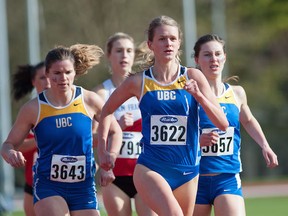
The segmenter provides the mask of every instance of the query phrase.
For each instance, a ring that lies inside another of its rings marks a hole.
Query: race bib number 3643
[[[150,143],[153,145],[186,145],[187,133],[187,116],[181,116],[161,115],[155,115],[151,116],[151,134]]]
[[[51,163],[51,169],[50,178],[52,181],[65,182],[73,183],[74,182],[80,182],[85,180],[86,164],[86,157],[84,156],[78,156],[58,155],[53,155]]]

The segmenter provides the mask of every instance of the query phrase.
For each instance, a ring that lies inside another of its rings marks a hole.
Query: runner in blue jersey
[[[92,144],[93,144],[92,123],[93,119],[98,120],[104,102],[98,95],[73,84],[76,75],[81,75],[85,73],[91,68],[99,63],[99,59],[103,53],[99,46],[91,45],[77,44],[68,48],[64,47],[57,47],[48,53],[45,60],[46,74],[50,81],[51,87],[38,95],[39,96],[25,104],[21,109],[14,125],[9,134],[7,139],[3,144],[1,152],[4,159],[14,167],[24,166],[26,161],[21,152],[14,149],[24,142],[23,141],[31,129],[33,129],[37,145],[39,155],[34,166],[34,182],[33,184],[34,208],[36,215],[59,215],[98,216],[99,214],[94,180],[95,172],[95,165]],[[121,143],[122,137],[121,129],[115,119],[109,130],[111,147],[111,151],[115,152],[119,151]],[[112,154],[102,149],[101,153],[108,156]]]
[[[99,141],[98,145],[105,146],[108,129],[111,124],[111,118],[115,110],[129,98],[135,96],[139,99],[142,118],[142,133],[143,137],[141,141],[142,150],[135,168],[133,179],[138,193],[147,205],[153,209],[159,215],[178,215],[192,215],[195,201],[198,180],[200,147],[198,137],[198,104],[202,105],[216,126],[225,131],[228,124],[226,118],[209,86],[208,82],[200,71],[196,69],[188,69],[179,64],[179,52],[181,41],[181,31],[176,21],[166,16],[160,16],[151,21],[148,31],[148,46],[154,56],[152,66],[143,72],[130,76],[113,92],[103,108],[98,133]],[[112,168],[105,163],[101,163],[102,167],[106,169]]]
[[[241,182],[239,174],[242,170],[242,166],[240,158],[241,139],[240,132],[240,122],[244,128],[261,148],[268,167],[272,168],[278,165],[277,157],[270,147],[258,122],[252,114],[247,103],[246,94],[244,90],[241,86],[233,86],[222,81],[222,72],[226,60],[225,43],[218,35],[204,35],[198,39],[194,47],[195,55],[195,62],[202,71],[209,83],[229,122],[229,127],[225,132],[217,128],[209,119],[202,107],[199,112],[200,120],[200,126],[202,135],[200,139],[202,156],[200,163],[200,175],[194,216],[210,216],[212,207],[214,204],[214,214],[217,216],[241,216],[245,215],[245,207],[242,192]]]

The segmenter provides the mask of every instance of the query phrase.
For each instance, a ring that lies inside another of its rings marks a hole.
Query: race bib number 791
[[[139,156],[141,152],[140,141],[142,137],[142,133],[140,132],[125,132],[124,130],[123,134],[122,145],[119,153],[118,158],[122,158],[137,159]]]

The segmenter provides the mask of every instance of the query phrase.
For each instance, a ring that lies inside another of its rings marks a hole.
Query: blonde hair
[[[237,82],[239,81],[239,76],[233,75],[235,76],[231,76],[229,77],[224,79],[223,82],[228,83],[232,82],[230,81]]]
[[[121,39],[127,39],[131,41],[134,46],[134,39],[129,35],[125,33],[121,32],[118,32],[113,35],[109,37],[106,43],[106,54],[109,55],[111,54],[111,51],[113,47],[113,43],[116,41],[120,40]]]
[[[138,45],[135,50],[135,56],[134,65],[133,67],[135,68],[134,71],[140,71],[148,69],[154,62],[154,55],[152,51],[149,48],[147,44],[147,41],[144,41]]]
[[[163,15],[153,19],[150,23],[147,31],[148,41],[153,41],[155,30],[156,28],[160,26],[165,25],[176,27],[177,27],[178,30],[179,40],[182,41],[182,38],[183,34],[181,30],[180,26],[175,20],[170,17]],[[153,54],[148,52],[145,56],[147,57],[145,66],[152,66],[154,63],[155,59]],[[180,61],[181,50],[178,50],[178,52],[176,56],[176,59],[179,63]]]
[[[158,17],[157,17],[153,19],[150,23],[147,31],[148,39],[149,41],[153,41],[155,29],[160,26],[165,25],[176,27],[177,27],[179,36],[179,38],[182,42],[182,38],[183,34],[181,30],[180,26],[175,20],[170,17],[163,15]]]

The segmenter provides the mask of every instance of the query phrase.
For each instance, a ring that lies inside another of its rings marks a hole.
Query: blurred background
[[[13,101],[10,86],[11,78],[18,65],[37,62],[44,59],[47,52],[57,45],[69,46],[76,43],[96,44],[105,49],[105,42],[110,35],[120,31],[130,34],[135,40],[136,45],[147,39],[145,32],[150,21],[158,15],[167,15],[175,19],[181,26],[184,33],[182,48],[183,52],[181,61],[183,65],[194,66],[193,53],[193,47],[195,40],[203,34],[216,33],[226,40],[227,61],[225,75],[229,76],[236,75],[240,77],[238,84],[245,88],[251,110],[260,123],[265,134],[272,148],[277,153],[280,166],[273,170],[267,169],[260,147],[242,129],[242,151],[241,155],[243,164],[242,181],[263,180],[287,180],[288,174],[288,132],[288,71],[287,67],[288,53],[288,0],[282,0],[182,0],[105,0],[48,0],[0,0],[1,18],[1,28],[8,27],[0,31],[2,39],[7,37],[7,43],[0,42],[2,52],[7,47],[7,54],[1,52],[1,60],[7,60],[7,68],[1,66],[1,113],[3,114],[3,98],[7,98],[10,107],[11,124],[14,122],[19,108],[28,98],[17,102]],[[85,76],[79,78],[75,83],[87,89],[91,89],[109,77],[107,63],[103,57],[101,64],[95,67]],[[10,174],[14,186],[22,187],[24,183],[23,170],[11,170],[4,164],[1,157],[0,191],[5,190],[3,173]],[[28,22],[30,16],[29,22],[39,24],[39,29],[31,28],[39,35],[39,52],[36,56],[31,56],[31,50],[38,42],[31,37]],[[7,131],[10,131],[9,120],[10,116],[4,114],[1,120],[8,119],[0,128],[4,133],[1,138],[1,143],[6,139]],[[3,80],[3,74],[7,73],[8,80]]]

